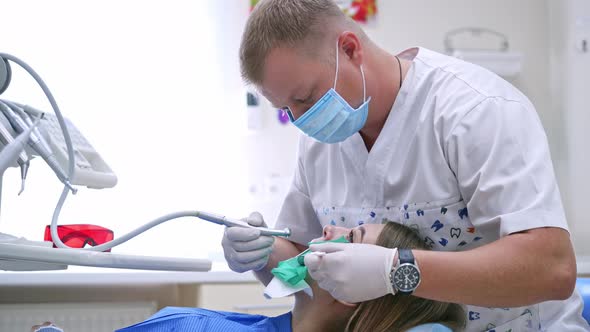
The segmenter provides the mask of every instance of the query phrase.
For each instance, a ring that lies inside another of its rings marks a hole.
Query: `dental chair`
[[[590,278],[578,278],[576,284],[576,286],[584,302],[584,307],[582,315],[590,324]]]

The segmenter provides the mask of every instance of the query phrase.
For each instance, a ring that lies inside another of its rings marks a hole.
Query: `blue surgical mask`
[[[366,100],[366,92],[364,72],[362,66],[360,68],[363,84],[363,104],[355,109],[335,91],[338,77],[339,62],[338,47],[336,49],[336,73],[333,87],[296,121],[289,109],[287,112],[292,123],[307,135],[323,143],[337,143],[345,140],[360,130],[365,124],[367,119],[370,97]]]

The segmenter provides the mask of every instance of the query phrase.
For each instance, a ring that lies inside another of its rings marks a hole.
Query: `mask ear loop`
[[[336,85],[338,77],[339,67],[339,46],[338,41],[337,39],[336,56],[336,70],[334,82],[333,87],[334,90],[336,90]]]
[[[360,68],[363,84],[363,102],[367,101],[366,100],[366,88],[365,77],[363,67],[361,63]]]
[[[336,71],[333,88],[336,92],[336,86],[338,77],[339,67],[339,47],[338,42],[337,40],[336,55]],[[362,64],[361,63],[360,68],[363,85],[363,102],[367,101],[366,100],[366,84],[364,72]]]

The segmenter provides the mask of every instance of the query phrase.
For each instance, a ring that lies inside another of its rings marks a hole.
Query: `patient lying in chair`
[[[122,329],[117,332],[212,331],[291,331],[295,332],[324,331],[441,331],[460,330],[464,324],[464,312],[460,305],[430,300],[413,296],[393,295],[389,294],[380,298],[353,305],[342,303],[336,300],[326,291],[320,288],[310,277],[306,279],[312,290],[313,298],[302,291],[295,294],[295,305],[291,312],[275,317],[216,311],[197,308],[180,308],[172,307],[164,308],[146,321]],[[391,222],[384,224],[365,224],[353,229],[329,226],[324,229],[324,236],[321,240],[330,240],[345,236],[349,242],[363,242],[388,247],[426,249],[423,242],[415,232],[406,226]],[[364,236],[356,236],[362,226]],[[280,237],[275,240],[288,242]]]
[[[356,304],[346,304],[334,299],[328,292],[322,289],[308,276],[305,281],[311,286],[313,297],[302,291],[295,293],[295,304],[292,311],[276,317],[208,310],[200,308],[167,307],[161,310],[145,321],[119,330],[116,332],[158,332],[207,331],[211,332],[268,331],[289,331],[298,332],[323,331],[378,332],[382,331],[443,332],[461,330],[464,325],[464,311],[460,305],[425,299],[413,296],[395,295],[390,294],[376,299]],[[330,226],[324,228],[324,237],[318,240],[330,240],[345,236],[349,242],[368,243],[388,247],[426,249],[423,242],[413,230],[400,224],[391,222],[384,224],[365,224],[352,229]],[[288,241],[281,238],[277,238],[281,245],[291,245]]]

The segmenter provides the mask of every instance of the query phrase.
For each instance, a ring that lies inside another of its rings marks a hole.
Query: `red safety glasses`
[[[100,245],[113,240],[114,234],[112,230],[100,226],[88,224],[71,224],[69,225],[58,225],[57,228],[58,235],[63,243],[72,248],[83,248],[87,245],[94,246]],[[44,240],[53,242],[49,224],[45,229]],[[54,243],[54,248],[58,247]],[[110,249],[105,251],[110,252]]]

